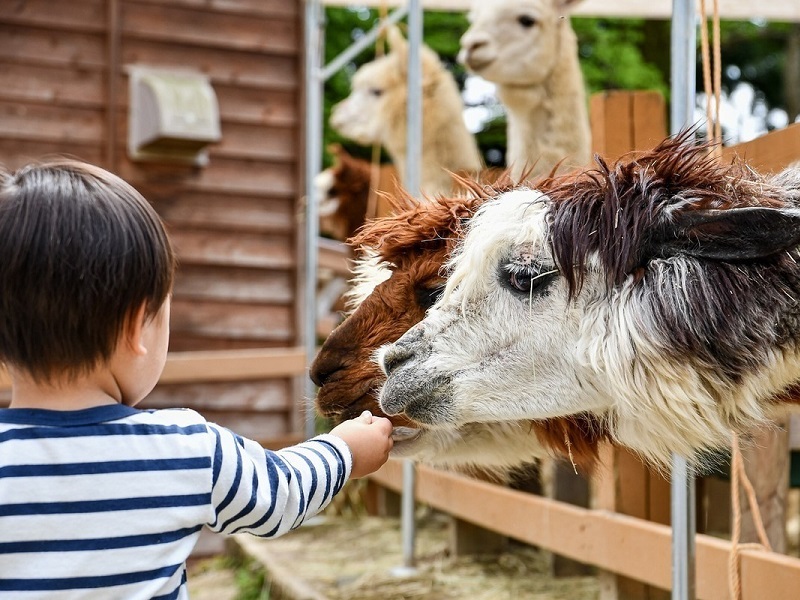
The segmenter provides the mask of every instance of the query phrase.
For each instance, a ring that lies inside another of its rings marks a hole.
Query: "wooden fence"
[[[465,521],[518,540],[662,589],[671,588],[671,527],[604,510],[582,508],[546,498],[521,492],[456,474],[418,465],[415,492],[416,500]],[[776,553],[747,549],[741,551],[742,600],[791,600],[797,598],[800,587],[800,560]],[[725,600],[730,598],[728,562],[732,547],[730,542],[701,534],[696,537],[697,558],[696,565],[697,600]],[[392,460],[369,478],[376,483],[398,493],[402,490],[402,466],[400,461]]]

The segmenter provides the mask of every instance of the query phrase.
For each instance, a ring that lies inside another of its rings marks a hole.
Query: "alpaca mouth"
[[[401,426],[397,426],[393,428],[391,436],[394,442],[397,443],[407,442],[415,439],[422,434],[422,429]]]
[[[473,55],[469,55],[466,59],[466,64],[469,69],[476,73],[484,69],[490,65],[494,62],[494,58],[484,58],[476,57]]]
[[[372,410],[371,404],[377,406],[376,391],[382,381],[372,378],[353,384],[346,385],[336,382],[326,383],[318,390],[315,402],[318,412],[326,417],[333,418],[336,423],[358,416],[365,406]]]

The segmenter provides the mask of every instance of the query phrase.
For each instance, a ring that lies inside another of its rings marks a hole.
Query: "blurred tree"
[[[721,21],[722,88],[725,94],[731,94],[741,83],[752,87],[755,101],[764,103],[767,110],[782,109],[786,111],[789,123],[794,121],[800,111],[800,25],[787,23],[753,20],[749,21]],[[642,48],[644,57],[664,74],[665,80],[669,80],[670,52],[670,21],[648,21],[643,26],[644,38]],[[698,37],[698,45],[696,71],[696,84],[698,92],[703,92],[702,59]],[[773,126],[768,122],[764,125],[768,129]]]
[[[645,42],[645,21],[638,19],[573,18],[572,23],[579,41],[580,59],[588,94],[607,89],[655,90],[668,95],[668,69],[665,73],[662,65],[652,62],[642,53]]]

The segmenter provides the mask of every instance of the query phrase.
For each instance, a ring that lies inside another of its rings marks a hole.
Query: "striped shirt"
[[[187,409],[139,410],[119,404],[74,411],[57,411],[30,409],[0,409],[0,599],[26,600],[35,598],[170,599],[187,598],[185,564],[203,526],[224,534],[247,532],[267,538],[284,534],[323,509],[351,475],[352,458],[346,443],[336,436],[324,435],[275,453],[202,418],[198,413]]]

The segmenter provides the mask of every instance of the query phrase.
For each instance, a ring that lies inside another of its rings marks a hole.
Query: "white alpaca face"
[[[560,17],[567,2],[560,0],[475,0],[469,14],[470,26],[461,39],[460,61],[476,74],[495,83],[517,85],[533,85],[541,83],[550,73],[558,56]]]
[[[517,190],[485,204],[474,218],[442,300],[429,311],[425,319],[392,345],[382,348],[379,358],[389,378],[381,394],[381,408],[388,414],[402,413],[428,426],[450,428],[472,422],[489,422],[554,417],[584,411],[602,412],[607,406],[605,396],[581,376],[586,369],[581,358],[581,337],[587,311],[591,315],[594,289],[600,289],[599,278],[590,274],[577,301],[568,301],[567,285],[557,272],[546,240],[545,197],[532,190]]]
[[[330,125],[343,136],[363,145],[384,143],[384,133],[388,126],[386,122],[387,104],[399,94],[406,96],[397,56],[387,55],[362,66],[353,77],[351,94],[334,107],[330,119]]]
[[[338,209],[340,205],[340,201],[338,197],[331,194],[334,183],[334,175],[331,169],[325,169],[314,177],[315,196],[318,204],[318,213],[319,217],[328,217],[334,214]]]

